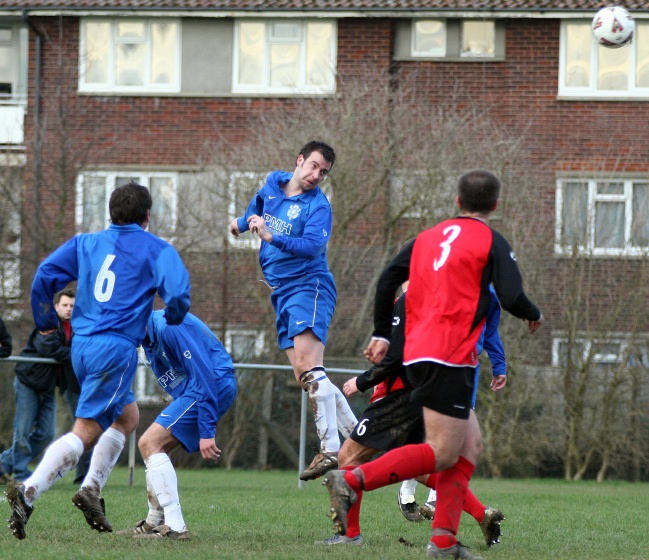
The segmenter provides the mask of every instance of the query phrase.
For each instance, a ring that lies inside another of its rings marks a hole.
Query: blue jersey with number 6
[[[76,335],[85,336],[108,332],[125,337],[139,345],[144,337],[146,324],[152,309],[156,290],[166,305],[165,317],[169,324],[181,323],[190,306],[190,288],[189,275],[177,251],[167,242],[145,231],[137,224],[115,226],[111,224],[106,230],[90,234],[81,234],[69,240],[45,259],[38,268],[32,284],[31,302],[36,325],[41,331],[56,328],[60,322],[52,304],[54,294],[65,287],[72,281],[77,280],[77,294],[71,322]]]

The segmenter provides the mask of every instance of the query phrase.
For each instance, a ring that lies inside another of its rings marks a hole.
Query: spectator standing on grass
[[[67,390],[67,375],[72,374],[71,355],[72,328],[70,322],[75,300],[75,291],[69,287],[56,293],[53,299],[58,325],[51,333],[44,335],[36,328],[30,333],[27,344],[19,356],[26,358],[48,358],[62,363],[56,364],[33,362],[19,362],[15,367],[14,391],[15,395],[15,412],[13,426],[13,437],[11,446],[0,455],[0,477],[7,483],[11,474],[15,480],[22,481],[30,476],[29,464],[41,454],[54,438],[56,433],[56,387],[63,393]]]
[[[329,202],[319,186],[334,165],[336,155],[332,147],[321,141],[310,141],[299,151],[294,172],[272,171],[266,182],[252,199],[244,215],[233,220],[230,225],[230,231],[235,237],[249,230],[261,239],[259,259],[266,283],[271,290],[271,301],[275,311],[279,345],[287,354],[298,384],[306,391],[315,420],[320,447],[311,463],[300,475],[300,479],[309,480],[317,478],[337,465],[340,446],[339,430],[346,439],[356,425],[356,419],[343,394],[328,378],[324,366],[324,353],[330,323],[334,312],[337,294],[334,279],[329,270],[326,251],[332,228],[332,212]]]
[[[93,449],[89,472],[72,500],[92,528],[101,532],[113,530],[104,512],[101,491],[124,446],[126,439],[139,422],[139,411],[131,388],[138,364],[137,348],[142,343],[156,292],[166,304],[165,319],[170,324],[181,324],[190,306],[189,275],[177,251],[168,243],[145,231],[151,218],[152,199],[148,189],[134,182],[116,188],[111,194],[109,202],[110,224],[107,229],[96,233],[77,235],[57,249],[40,264],[33,281],[31,299],[35,322],[42,335],[52,334],[58,325],[52,303],[53,293],[76,279],[78,292],[71,322],[75,332],[72,351],[72,365],[82,388],[73,429],[51,444],[33,474],[21,484],[9,484],[6,493],[12,512],[8,527],[17,539],[26,538],[26,526],[38,498],[75,466],[83,452]]]
[[[180,445],[188,453],[199,451],[205,460],[217,460],[222,452],[216,445],[215,438],[218,422],[234,402],[238,390],[231,357],[213,332],[195,316],[188,312],[181,325],[168,326],[161,311],[154,311],[150,318],[142,345],[159,384],[173,399],[140,438],[138,443],[146,468],[147,495],[149,508],[147,517],[133,528],[117,532],[131,535],[135,538],[185,540],[191,538],[182,514],[175,471],[168,454]]]
[[[402,446],[349,472],[337,470],[328,473],[326,482],[331,498],[330,515],[338,532],[344,536],[347,529],[347,513],[363,491],[369,491],[411,478],[433,473],[438,494],[432,536],[426,551],[428,557],[479,560],[456,540],[464,501],[482,446],[479,424],[471,406],[477,357],[476,344],[482,332],[490,299],[488,284],[492,283],[504,309],[527,322],[529,332],[534,333],[544,322],[541,312],[525,295],[514,253],[505,238],[489,227],[488,222],[498,203],[501,181],[488,170],[474,170],[463,175],[459,180],[457,201],[461,214],[421,233],[412,245],[405,247],[381,275],[375,300],[375,335],[366,350],[366,356],[376,362],[382,359],[389,345],[390,327],[377,330],[386,315],[389,319],[396,289],[406,280],[410,280],[406,308],[406,339],[404,354],[407,375],[414,387],[410,400],[424,407],[425,443]]]

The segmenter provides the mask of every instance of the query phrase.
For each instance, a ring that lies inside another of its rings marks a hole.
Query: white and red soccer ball
[[[598,44],[608,48],[619,48],[631,42],[635,31],[635,24],[632,16],[626,9],[620,6],[609,6],[599,10],[593,19],[592,24],[592,32],[594,37]]]

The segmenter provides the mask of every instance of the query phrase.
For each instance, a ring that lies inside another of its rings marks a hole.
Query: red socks
[[[355,490],[357,496],[357,500],[350,508],[347,513],[347,524],[346,537],[353,538],[361,534],[360,523],[360,511],[363,494],[362,490]],[[355,469],[357,466],[346,466],[344,467],[340,467],[340,470],[344,470],[349,472]]]
[[[485,505],[481,503],[478,499],[468,487],[467,489],[464,504],[463,510],[473,517],[480,524],[484,519]]]
[[[429,445],[425,444],[414,444],[395,449],[375,460],[358,467],[345,475],[346,482],[357,492],[361,490],[371,491],[400,481],[415,478],[423,474],[435,472],[435,455],[433,450]]]
[[[438,548],[447,548],[457,542],[454,536],[457,532],[470,479],[476,467],[464,457],[460,457],[457,463],[449,469],[438,473],[437,486],[437,506],[433,523],[433,529],[443,529],[449,531],[453,535],[434,535],[431,540]]]

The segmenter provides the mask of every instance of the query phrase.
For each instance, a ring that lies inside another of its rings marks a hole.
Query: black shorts
[[[370,448],[386,451],[412,443],[421,443],[425,441],[422,407],[410,402],[410,391],[402,390],[388,394],[379,400],[371,403],[363,413],[350,437],[353,441]]]
[[[475,367],[453,367],[429,361],[421,361],[406,366],[407,378],[415,388],[412,392],[411,397],[412,402],[445,415],[462,419],[468,419],[471,410],[475,373]]]

